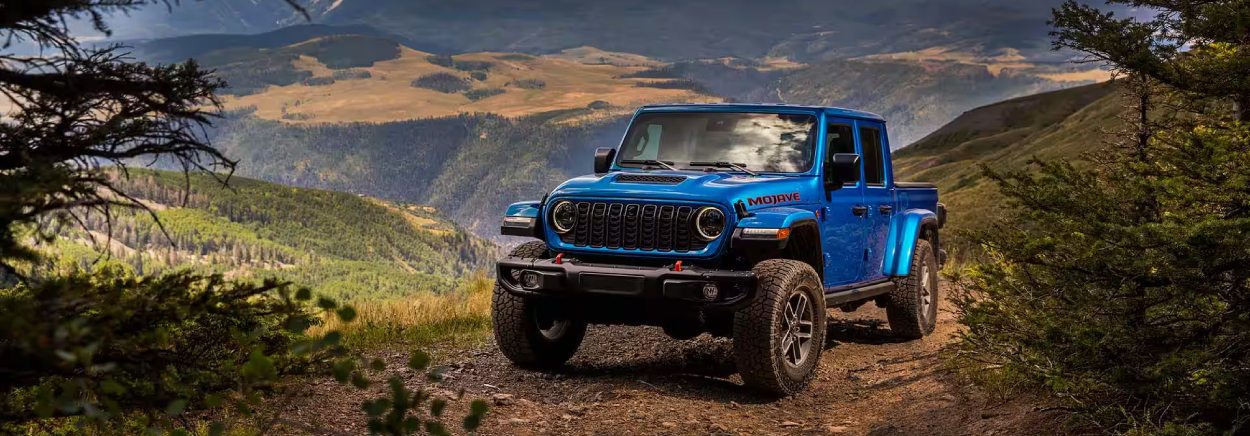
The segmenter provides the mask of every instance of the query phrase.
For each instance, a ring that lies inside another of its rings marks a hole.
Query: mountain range
[[[632,111],[641,104],[679,102],[756,101],[846,106],[880,113],[891,122],[891,145],[898,147],[913,142],[968,109],[995,101],[1094,81],[1086,77],[1067,80],[1056,67],[1032,64],[1016,58],[985,62],[975,59],[935,60],[936,52],[910,57],[871,56],[806,64],[765,58],[724,57],[670,62],[636,53],[616,52],[584,46],[543,55],[508,52],[475,52],[450,55],[421,51],[405,44],[403,39],[368,27],[298,26],[256,35],[199,35],[149,41],[135,47],[140,55],[164,62],[193,58],[216,71],[229,85],[222,100],[229,114],[212,131],[215,143],[241,162],[241,175],[285,184],[358,193],[400,202],[430,204],[479,235],[494,236],[498,212],[510,202],[539,197],[565,178],[590,171],[590,152],[597,147],[615,146]]]
[[[308,20],[281,1],[188,2],[170,10],[144,9],[112,21],[147,20],[160,26],[114,26],[113,40],[125,40],[143,60],[164,63],[192,59],[214,70],[229,85],[222,93],[226,116],[209,131],[216,144],[241,163],[239,174],[278,183],[348,192],[408,204],[428,204],[471,232],[495,238],[498,212],[509,202],[538,198],[563,179],[590,171],[590,150],[616,145],[635,107],[649,103],[742,101],[842,106],[879,113],[890,121],[890,143],[895,149],[918,141],[972,108],[1004,100],[1097,82],[1108,76],[1094,66],[1066,64],[1067,53],[1049,51],[1045,28],[1051,1],[996,2],[983,0],[956,0],[940,3],[909,0],[874,6],[846,1],[789,0],[771,3],[737,0],[631,4],[596,0],[519,3],[496,0],[439,1],[344,0],[304,2]]]
[[[942,46],[992,55],[1006,48],[1018,49],[1033,61],[1062,59],[1050,53],[1046,38],[1048,13],[1060,0],[1024,0],[1008,2],[988,0],[952,0],[940,2],[914,0],[868,3],[845,0],[786,0],[778,2],[747,0],[688,0],[669,2],[626,2],[606,0],[559,0],[536,2],[518,2],[503,0],[316,0],[298,1],[308,14],[307,18],[282,1],[220,0],[208,2],[183,2],[175,9],[159,4],[111,17],[115,39],[145,39],[203,33],[260,33],[295,24],[368,25],[407,39],[415,49],[432,52],[516,51],[539,55],[584,45],[672,60],[729,56],[753,58],[767,56],[784,57],[803,62],[838,59],[885,53],[908,52]]]

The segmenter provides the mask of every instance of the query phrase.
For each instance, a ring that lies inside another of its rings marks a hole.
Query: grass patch
[[[483,273],[467,280],[452,292],[439,294],[429,293],[393,300],[369,300],[351,303],[358,313],[356,319],[350,323],[344,323],[336,318],[329,318],[322,324],[313,328],[309,333],[315,335],[334,330],[342,331],[345,345],[364,350],[385,348],[401,344],[407,347],[427,345],[431,343],[452,340],[458,342],[483,340],[490,329],[490,302],[494,281]]]

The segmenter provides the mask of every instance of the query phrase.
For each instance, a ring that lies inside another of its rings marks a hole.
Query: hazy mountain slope
[[[1081,153],[1094,151],[1103,144],[1103,132],[1117,124],[1124,105],[1113,84],[1104,83],[1018,98],[982,107],[969,111],[927,137],[894,153],[895,172],[901,179],[933,182],[938,184],[942,201],[949,206],[951,223],[954,228],[971,229],[995,214],[1001,198],[996,187],[982,176],[981,165],[996,169],[1022,169],[1030,159],[1079,158]]]
[[[187,205],[182,207],[184,180],[181,173],[158,171],[134,171],[131,179],[117,182],[121,189],[153,207],[170,238],[144,213],[122,213],[111,225],[114,241],[107,247],[114,260],[129,264],[141,272],[151,273],[177,267],[222,272],[230,276],[273,277],[305,284],[325,294],[348,298],[385,298],[451,289],[460,276],[487,268],[495,253],[494,246],[472,235],[446,219],[433,207],[390,202],[345,193],[288,187],[235,176],[226,189],[205,174],[192,175]],[[93,247],[103,247],[110,224],[97,215],[86,221],[92,232],[73,231],[71,238],[62,238],[55,248],[57,262],[82,266],[98,258]],[[98,245],[86,243],[94,237]]]
[[[136,55],[148,61],[164,63],[175,62],[191,58],[200,58],[215,51],[235,49],[273,49],[298,43],[319,37],[338,35],[357,35],[382,38],[398,42],[403,39],[366,25],[352,25],[338,26],[319,24],[301,24],[257,34],[219,33],[207,33],[129,42],[135,49]],[[430,47],[421,47],[430,52]]]
[[[861,61],[846,60],[821,63],[790,73],[779,80],[777,94],[786,102],[850,107],[881,114],[890,122],[890,137],[893,148],[907,145],[939,127],[967,109],[1009,98],[1060,88],[1063,84],[1024,74],[1016,74],[1009,71],[992,74],[983,66],[958,63],[936,63]]]
[[[483,235],[496,236],[499,217],[507,203],[540,197],[548,190],[571,175],[591,172],[591,151],[596,147],[617,145],[625,126],[622,117],[583,123],[560,122],[567,117],[582,117],[586,110],[554,112],[516,119],[484,114],[375,124],[365,123],[294,125],[258,119],[244,114],[235,114],[216,128],[214,142],[231,157],[241,160],[240,174],[286,184],[353,192],[395,200],[433,205],[463,225]]]
[[[299,2],[311,13],[311,23],[343,25],[364,24],[404,37],[423,50],[445,48],[453,52],[508,51],[547,53],[584,45],[675,60],[733,55],[752,58],[770,54],[805,61],[836,59],[873,54],[919,50],[935,46],[950,46],[967,50],[993,52],[1008,47],[1023,50],[1030,59],[1053,59],[1045,37],[1050,8],[1059,4],[1061,0],[1026,0],[1009,2],[978,0],[952,0],[940,2],[913,0],[868,3],[845,0],[794,0],[783,2],[763,2],[755,0],[692,0],[676,2],[625,2],[613,0],[561,0],[534,2],[499,0],[470,0],[451,2],[436,0],[311,0]],[[159,3],[128,14],[110,17],[117,37],[127,39],[220,32],[257,33],[307,21],[281,1],[225,0],[209,2],[183,2],[170,10]]]

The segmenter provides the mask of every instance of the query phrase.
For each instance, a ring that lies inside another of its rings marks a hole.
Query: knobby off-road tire
[[[810,266],[802,262],[790,260],[766,260],[756,265],[753,269],[758,281],[755,297],[750,304],[737,312],[734,317],[733,334],[735,360],[740,374],[747,386],[771,395],[792,395],[804,389],[815,373],[824,344],[826,327],[826,310],[823,291],[818,275]],[[795,307],[797,301],[804,301],[804,307]],[[795,347],[798,347],[799,359],[795,360]]]
[[[585,335],[586,324],[580,321],[554,318],[542,300],[513,295],[496,282],[492,297],[492,316],[494,335],[497,346],[506,357],[518,366],[539,369],[552,369],[560,366],[575,354]],[[516,247],[509,255],[534,259],[543,259],[549,257],[545,242],[531,241]]]
[[[909,274],[897,282],[896,288],[888,297],[886,309],[890,329],[898,336],[907,339],[919,339],[933,332],[936,325],[938,303],[939,299],[938,270],[936,255],[930,243],[925,240],[918,240],[914,251]]]

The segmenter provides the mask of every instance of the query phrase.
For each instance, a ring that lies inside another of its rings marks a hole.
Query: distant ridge
[[[984,228],[980,225],[1000,211],[1002,198],[995,185],[983,177],[982,165],[998,171],[1024,169],[1030,159],[1071,159],[1079,161],[1083,153],[1095,152],[1105,144],[1104,132],[1116,126],[1124,106],[1115,84],[1106,82],[1007,100],[970,110],[926,137],[894,152],[895,172],[901,179],[936,183],[939,187],[941,200],[949,206],[951,225],[958,229]]]
[[[264,49],[281,47],[306,41],[314,38],[335,35],[358,35],[375,37],[385,39],[426,52],[439,54],[452,53],[448,49],[428,43],[421,43],[362,24],[344,25],[305,24],[286,27],[268,32],[253,34],[208,33],[129,42],[128,45],[133,45],[142,59],[153,62],[163,63],[178,62],[191,58],[200,58],[214,51],[243,48],[250,49]]]

